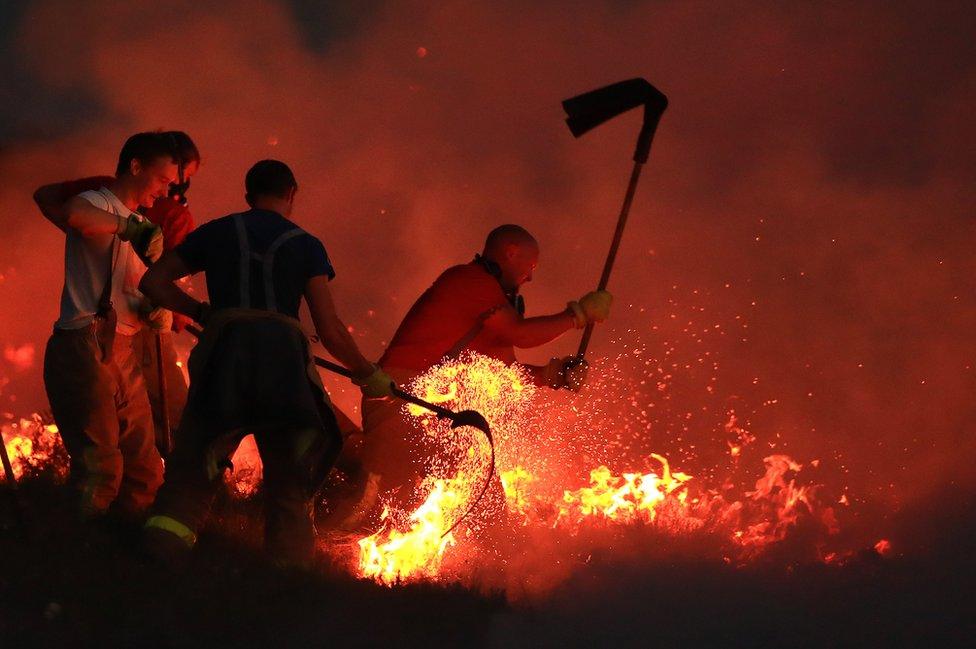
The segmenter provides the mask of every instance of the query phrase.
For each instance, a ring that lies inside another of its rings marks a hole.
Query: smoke
[[[18,414],[45,407],[39,364],[59,300],[63,236],[40,217],[30,195],[42,183],[110,171],[126,134],[157,127],[185,129],[197,141],[205,161],[189,195],[198,222],[241,209],[244,171],[257,159],[274,156],[292,164],[301,185],[295,219],[324,240],[339,274],[333,285],[339,308],[368,356],[377,357],[412,301],[446,265],[468,261],[493,225],[517,221],[537,235],[543,249],[535,281],[524,289],[531,314],[552,312],[596,284],[626,181],[640,117],[628,114],[576,141],[561,122],[560,99],[619,79],[644,75],[671,97],[636,199],[610,287],[617,299],[613,320],[594,335],[594,355],[612,357],[639,338],[645,354],[672,374],[669,412],[692,415],[683,432],[688,443],[713,444],[719,412],[733,408],[763,440],[806,460],[822,459],[859,505],[891,510],[925,497],[947,483],[971,485],[976,367],[974,287],[974,129],[968,108],[976,98],[976,69],[970,41],[975,16],[963,3],[800,5],[746,2],[490,3],[387,3],[326,10],[307,2],[122,3],[39,0],[5,10],[2,51],[8,60],[0,132],[0,301],[0,345],[13,350],[36,349],[33,370],[24,370],[27,352],[0,360],[0,408]],[[568,336],[545,348],[522,354],[530,363],[573,351],[577,339]],[[331,378],[327,384],[339,404],[352,412],[357,395]],[[671,443],[667,426],[652,432],[659,447]],[[641,397],[652,403],[663,399],[651,388]]]

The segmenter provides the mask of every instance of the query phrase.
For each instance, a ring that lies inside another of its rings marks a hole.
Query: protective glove
[[[168,331],[172,330],[173,320],[173,313],[166,309],[160,307],[156,307],[147,299],[143,298],[139,304],[138,310],[140,319],[150,327],[153,331]]]
[[[167,332],[172,331],[173,325],[173,311],[159,307],[152,310],[145,316],[145,320],[150,327],[155,331]]]
[[[380,399],[392,397],[395,383],[391,377],[381,368],[377,365],[374,365],[375,371],[368,376],[354,381],[361,389],[363,396],[368,399]]]
[[[577,301],[568,303],[568,308],[574,316],[576,327],[580,329],[591,323],[605,321],[608,317],[613,298],[607,290],[589,292]]]
[[[134,251],[146,265],[159,259],[163,251],[163,237],[161,228],[146,219],[140,220],[132,216],[120,219],[118,234],[121,240],[130,242]]]

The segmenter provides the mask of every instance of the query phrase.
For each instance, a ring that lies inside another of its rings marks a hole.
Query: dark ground
[[[181,572],[143,564],[118,537],[67,522],[69,508],[58,490],[43,480],[24,483],[21,490],[31,518],[27,536],[9,524],[0,534],[0,647],[133,646],[137,647],[440,646],[639,646],[643,647],[762,646],[973,646],[976,635],[976,609],[971,498],[927,531],[935,539],[924,559],[883,559],[868,551],[842,568],[813,565],[784,570],[782,566],[735,569],[717,563],[669,562],[640,566],[606,561],[584,568],[545,600],[531,605],[507,604],[503,596],[484,596],[457,586],[418,585],[391,589],[356,580],[324,564],[316,574],[279,571],[266,564],[255,550],[255,533],[240,531],[243,511],[223,511],[221,529],[204,535],[190,568]],[[10,523],[9,493],[2,493],[3,514]]]

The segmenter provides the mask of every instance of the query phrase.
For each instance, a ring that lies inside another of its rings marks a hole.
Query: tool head
[[[637,149],[634,157],[635,161],[646,162],[651,142],[659,120],[668,104],[667,97],[643,78],[635,78],[606,86],[563,101],[562,105],[567,115],[566,122],[575,138],[578,137],[609,120],[627,111],[640,106],[644,106],[644,123],[638,141]]]
[[[457,428],[463,426],[472,426],[482,431],[491,442],[492,437],[487,420],[479,413],[473,410],[463,410],[450,415],[452,421],[451,428]]]

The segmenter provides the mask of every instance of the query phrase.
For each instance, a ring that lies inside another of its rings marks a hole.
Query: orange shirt
[[[435,364],[486,317],[498,308],[511,308],[499,282],[480,265],[474,262],[448,268],[417,300],[401,323],[380,362],[383,367],[421,372]],[[515,361],[514,346],[481,329],[477,335],[462,349],[474,351],[510,363]]]

